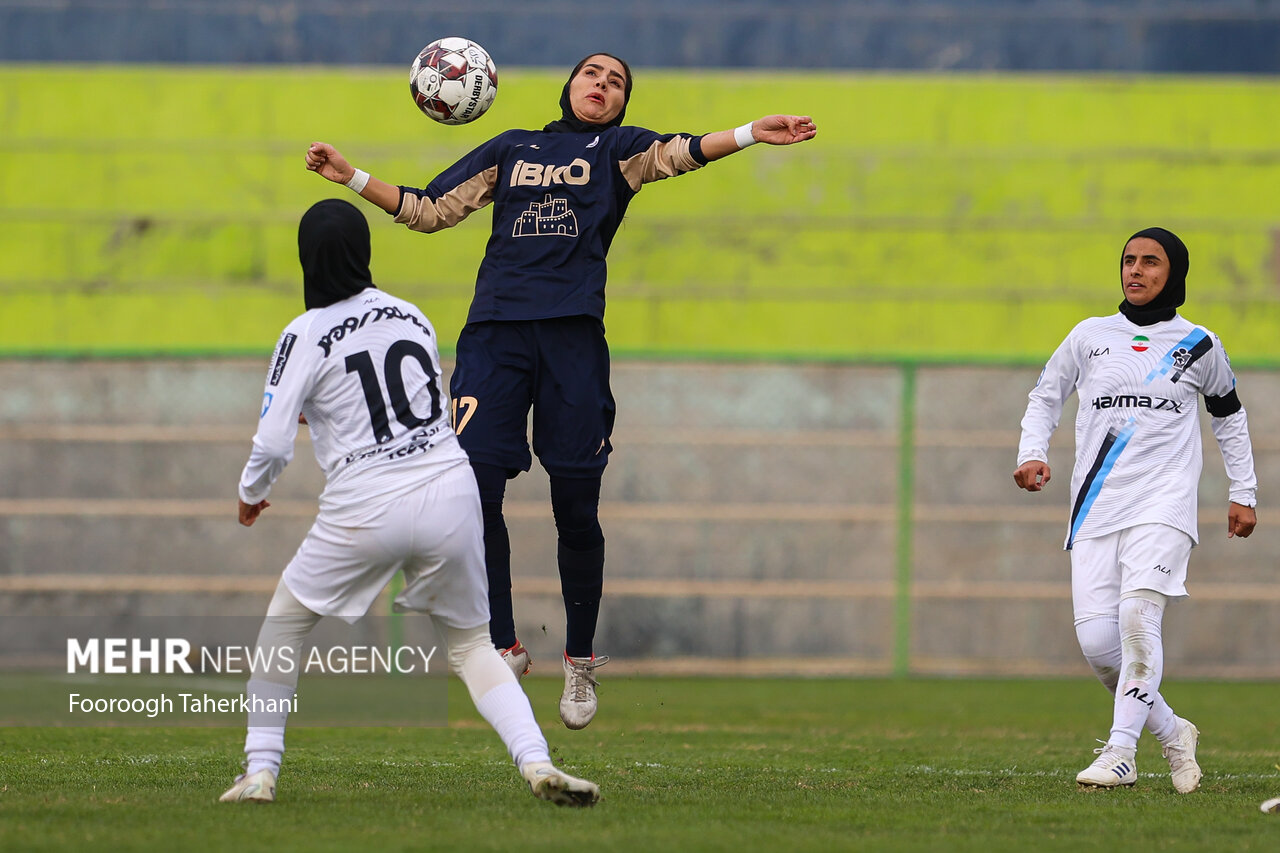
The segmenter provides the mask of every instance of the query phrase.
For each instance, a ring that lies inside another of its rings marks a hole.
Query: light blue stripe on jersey
[[[1183,349],[1189,353],[1199,344],[1207,338],[1206,332],[1202,329],[1196,328],[1181,341],[1170,349],[1146,378],[1145,382],[1149,383],[1161,376],[1168,374],[1175,366],[1174,354]]]
[[[1114,442],[1108,451],[1096,475],[1089,485],[1080,509],[1073,522],[1067,544],[1069,550],[1102,487],[1103,482],[1113,468],[1115,463],[1136,430],[1136,418],[1131,416],[1117,435]]]

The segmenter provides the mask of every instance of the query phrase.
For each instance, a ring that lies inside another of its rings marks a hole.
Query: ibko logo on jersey
[[[567,166],[535,163],[519,159],[512,168],[509,186],[535,186],[548,187],[558,184],[584,185],[590,182],[591,164],[580,158],[576,158]]]

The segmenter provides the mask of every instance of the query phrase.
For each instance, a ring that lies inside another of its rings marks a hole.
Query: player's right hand
[[[305,157],[307,169],[314,171],[330,181],[344,184],[353,177],[355,170],[337,150],[330,144],[319,142],[314,142],[308,147]]]
[[[1050,480],[1051,476],[1050,467],[1046,462],[1038,460],[1029,460],[1018,467],[1013,475],[1016,484],[1021,488],[1031,492],[1040,491]]]

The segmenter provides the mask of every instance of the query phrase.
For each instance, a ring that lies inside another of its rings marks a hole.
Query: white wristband
[[[370,178],[370,173],[356,168],[351,179],[344,184],[357,193],[362,192]]]
[[[740,150],[754,144],[758,141],[753,136],[752,129],[754,122],[750,122],[734,130],[734,140]]]

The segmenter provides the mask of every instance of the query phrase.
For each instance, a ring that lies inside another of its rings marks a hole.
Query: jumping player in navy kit
[[[607,252],[629,204],[644,184],[689,172],[757,142],[783,146],[814,138],[817,126],[808,116],[770,115],[737,128],[703,135],[665,134],[621,124],[633,85],[628,64],[609,54],[595,52],[577,64],[560,94],[561,118],[539,131],[512,129],[479,146],[422,189],[392,186],[356,169],[331,145],[313,142],[306,154],[307,167],[333,182],[345,184],[413,230],[434,232],[454,225],[492,202],[493,224],[467,322],[460,335],[451,386],[455,429],[473,467],[481,494],[493,641],[518,676],[529,671],[529,655],[516,636],[511,602],[509,538],[501,510],[506,481],[531,467],[526,425],[532,407],[532,448],[549,475],[567,627],[563,663],[565,686],[560,703],[561,718],[571,730],[585,727],[597,711],[594,670],[609,659],[592,654],[602,588],[605,540],[597,517],[601,478],[608,460],[615,407],[609,384],[609,356],[603,328]]]

